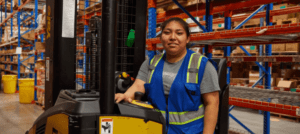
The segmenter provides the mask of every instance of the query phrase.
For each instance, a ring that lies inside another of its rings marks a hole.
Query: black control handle
[[[141,101],[141,100],[144,95],[144,93],[140,92],[135,92],[135,100],[137,100]]]

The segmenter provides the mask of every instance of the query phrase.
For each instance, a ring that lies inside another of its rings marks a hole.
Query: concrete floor
[[[38,116],[44,112],[44,111],[41,106],[35,105],[37,104],[20,104],[19,101],[19,94],[5,94],[2,92],[0,92],[0,134],[23,134],[32,127],[33,123]]]
[[[18,94],[5,94],[2,92],[0,92],[0,134],[23,134],[30,128],[31,128],[33,123],[38,116],[43,113],[44,110],[41,107],[34,104],[19,104],[19,98]],[[257,110],[254,110],[236,107],[230,113],[237,118],[256,134],[263,134],[263,115],[259,114]],[[300,124],[291,119],[287,119],[271,116],[271,134],[300,134]],[[230,129],[242,133],[247,133],[247,131],[234,121],[230,117]]]

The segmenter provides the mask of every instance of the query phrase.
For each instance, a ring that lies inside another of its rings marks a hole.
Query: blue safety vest
[[[150,60],[148,76],[148,79],[145,85],[146,94],[148,98],[148,102],[156,108],[156,110],[162,113],[166,120],[166,126],[168,134],[198,134],[202,133],[204,125],[204,108],[201,99],[200,84],[202,80],[206,64],[208,60],[207,58],[190,50],[187,50],[187,53],[181,66],[174,81],[171,86],[169,96],[167,100],[164,94],[163,81],[163,70],[164,64],[166,57],[164,54],[156,55]]]

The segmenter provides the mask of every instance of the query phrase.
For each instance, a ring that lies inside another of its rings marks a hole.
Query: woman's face
[[[181,52],[186,50],[186,46],[190,39],[191,38],[187,37],[187,34],[183,27],[180,23],[175,21],[170,21],[172,22],[168,23],[162,32],[161,39],[162,44],[167,53],[171,55],[176,55],[180,53]]]

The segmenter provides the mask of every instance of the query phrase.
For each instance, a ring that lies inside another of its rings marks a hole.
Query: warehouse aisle
[[[252,131],[256,134],[263,134],[263,115],[259,114],[258,110],[248,109],[247,108],[235,107],[230,113],[234,116]],[[270,121],[271,121],[270,130],[270,134],[299,134],[300,130],[300,123],[292,119],[280,118],[275,116],[271,116]],[[230,129],[235,131],[238,132],[245,133],[243,132],[248,132],[236,122],[232,119],[230,117]]]
[[[39,115],[43,113],[43,111],[42,107],[34,104],[20,104],[19,101],[19,94],[4,94],[2,90],[0,93],[0,134],[23,134],[31,127],[33,123]]]

